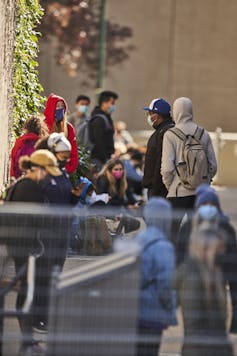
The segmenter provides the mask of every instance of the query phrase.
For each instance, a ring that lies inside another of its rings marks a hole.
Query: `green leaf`
[[[45,98],[41,96],[43,89],[39,81],[38,70],[37,71],[38,63],[38,39],[41,35],[38,31],[37,27],[41,20],[44,13],[43,9],[40,5],[38,0],[18,0],[17,16],[16,23],[16,39],[14,55],[13,95],[14,104],[13,113],[14,120],[13,129],[13,134],[15,137],[20,136],[24,122],[30,115],[38,113],[42,108],[45,101]]]

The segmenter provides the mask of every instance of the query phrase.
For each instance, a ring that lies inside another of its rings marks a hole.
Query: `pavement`
[[[183,325],[180,310],[178,310],[178,320],[179,322],[177,327],[170,327],[164,333],[162,339],[162,343],[159,356],[176,356],[180,355],[183,337]],[[14,319],[5,319],[4,326],[4,339],[3,356],[13,356],[18,354],[20,335],[17,319],[13,318]],[[216,187],[221,200],[221,204],[224,212],[231,215],[233,225],[234,225],[237,232],[237,189],[231,188],[233,189],[222,187]],[[74,257],[72,258],[67,258],[65,263],[64,270],[71,269],[85,263],[89,263],[93,258],[87,257]],[[9,308],[14,308],[16,293],[10,293],[7,298],[6,305]],[[235,349],[235,355],[237,356],[237,334],[235,335],[229,335],[231,341]],[[42,341],[41,345],[45,345],[46,336],[41,334],[34,334],[35,338]],[[14,272],[12,263],[10,263],[7,271],[7,275],[12,276]],[[228,299],[228,323],[229,325],[231,314],[230,301]]]

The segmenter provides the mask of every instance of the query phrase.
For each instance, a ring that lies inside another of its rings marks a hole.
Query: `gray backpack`
[[[199,127],[196,128],[194,135],[186,134],[179,129],[174,127],[169,130],[175,134],[183,142],[182,149],[182,161],[178,163],[176,167],[176,171],[179,177],[181,185],[190,190],[195,190],[200,184],[205,183],[209,183],[209,168],[207,156],[206,151],[201,141],[203,135],[205,130],[203,128]]]
[[[89,129],[89,123],[90,119],[89,118],[85,118],[80,125],[78,130],[78,134],[79,144],[84,146],[89,152],[91,152],[94,146],[93,142],[90,140]]]
[[[92,152],[94,145],[93,138],[91,137],[90,130],[90,122],[92,121],[98,117],[102,118],[104,120],[106,129],[112,128],[111,127],[108,118],[107,119],[106,115],[101,114],[97,114],[89,118],[87,118],[80,124],[78,132],[79,144],[81,144],[90,152]]]

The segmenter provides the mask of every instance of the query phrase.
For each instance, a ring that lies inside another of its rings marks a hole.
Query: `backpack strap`
[[[203,135],[205,131],[205,129],[201,127],[197,126],[197,127],[194,134],[194,138],[200,141],[203,136]]]
[[[187,138],[187,136],[183,131],[176,127],[172,127],[174,128],[169,129],[169,131],[173,132],[177,137],[183,141]],[[197,126],[194,133],[193,137],[198,140],[200,141],[203,136],[205,129],[201,127]]]
[[[91,117],[89,121],[93,120],[97,117],[101,118],[103,119],[107,130],[113,129],[113,128],[108,119],[107,116],[99,113]]]
[[[176,127],[174,127],[168,130],[169,131],[176,135],[181,141],[185,141],[185,140],[187,137],[185,133],[183,131]]]

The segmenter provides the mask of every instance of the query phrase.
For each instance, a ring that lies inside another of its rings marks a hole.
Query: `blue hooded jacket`
[[[172,213],[172,209],[169,202],[162,198],[158,198],[152,197],[144,209],[144,217],[148,227],[135,238],[141,247],[141,264],[142,272],[140,296],[139,320],[141,325],[145,325],[157,328],[164,328],[168,326],[177,324],[175,308],[176,310],[175,292],[173,288],[173,280],[175,269],[175,257],[173,245],[168,239],[171,231]]]
[[[85,205],[86,203],[86,197],[88,189],[92,186],[92,182],[90,180],[85,177],[80,177],[80,179],[78,181],[77,185],[79,185],[83,183],[85,184],[85,185],[80,196],[79,201],[82,205]]]

